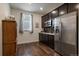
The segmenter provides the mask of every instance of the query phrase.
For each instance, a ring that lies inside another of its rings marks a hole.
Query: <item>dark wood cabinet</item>
[[[49,17],[47,16],[49,15],[46,15],[42,16],[42,28],[46,27],[45,26],[45,21],[47,21]]]
[[[68,6],[68,12],[72,12],[75,11],[79,8],[79,4],[77,3],[69,3]]]
[[[49,40],[49,45],[53,50],[54,48],[54,35],[50,35],[48,36]]]
[[[16,25],[16,21],[10,20],[3,20],[2,23],[2,33],[3,47],[3,56],[12,56],[16,55],[16,38],[17,34],[16,29],[17,31]]]
[[[52,19],[52,14],[53,13],[49,12],[49,20]]]
[[[57,8],[51,12],[51,18],[54,18],[58,16],[58,8]]]
[[[45,28],[45,21],[55,18],[59,16],[61,16],[68,13],[75,11],[79,9],[79,3],[64,3],[64,4],[55,9],[47,14],[43,16],[42,17],[42,28]]]
[[[49,13],[43,16],[42,17],[42,28],[46,27],[45,24],[46,26],[45,22],[51,19],[51,14]]]
[[[67,12],[67,8],[68,4],[67,3],[62,5],[59,7],[59,16],[66,14],[67,14],[68,10]]]
[[[39,41],[43,43],[48,44],[46,43],[47,41],[47,35],[46,35],[39,33]]]
[[[51,48],[54,49],[54,35],[51,35],[39,33],[39,40],[40,42],[45,44]]]
[[[45,18],[46,17],[42,16],[41,21],[42,22],[42,26],[40,27],[44,28],[45,22],[44,24],[45,20]]]

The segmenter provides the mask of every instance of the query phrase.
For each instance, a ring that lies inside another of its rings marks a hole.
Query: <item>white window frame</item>
[[[21,28],[23,29],[23,32],[28,31],[28,32],[33,32],[33,15],[32,14],[25,14],[25,13],[22,13],[22,18],[21,19],[23,20],[21,22],[22,22],[22,27]],[[27,25],[25,26],[25,23],[28,23]],[[28,23],[28,22],[30,22]],[[29,26],[27,27],[27,26]],[[27,18],[26,18],[27,17]],[[29,24],[30,23],[30,24]],[[30,26],[30,27],[29,27]]]

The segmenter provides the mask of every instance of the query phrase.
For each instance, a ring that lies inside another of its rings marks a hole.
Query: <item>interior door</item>
[[[61,49],[61,54],[66,55],[66,56],[71,55],[72,56],[77,55],[77,47],[76,42],[77,44],[76,39],[77,41],[76,36],[76,12],[74,12],[61,16],[62,30],[62,36],[61,47],[62,51]]]

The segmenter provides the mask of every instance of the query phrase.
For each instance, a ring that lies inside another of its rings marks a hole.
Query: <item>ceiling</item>
[[[43,15],[51,11],[59,6],[63,4],[64,3],[10,3],[10,7],[16,9],[18,9],[31,12],[36,13],[43,14]],[[40,7],[44,8],[42,9],[44,10],[40,10]]]

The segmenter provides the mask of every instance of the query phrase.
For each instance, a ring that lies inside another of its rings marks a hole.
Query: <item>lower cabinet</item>
[[[39,33],[39,40],[40,42],[45,44],[51,48],[54,49],[54,35],[51,35]]]
[[[16,42],[12,43],[4,44],[3,49],[3,55],[6,56],[15,56],[17,54],[15,53],[16,51],[15,47],[16,49]]]
[[[49,43],[49,48],[50,46],[53,50],[54,48],[54,35],[49,35],[48,37]]]

